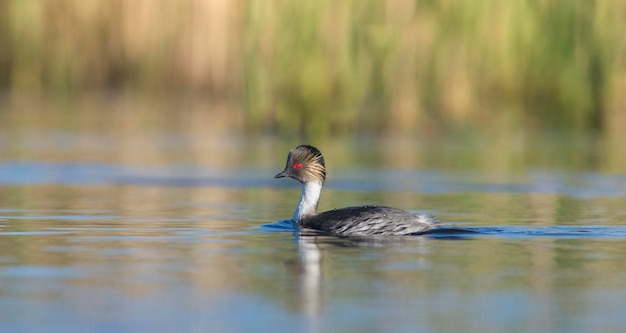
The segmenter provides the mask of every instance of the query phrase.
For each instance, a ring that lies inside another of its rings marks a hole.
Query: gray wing
[[[404,235],[423,232],[438,227],[439,223],[438,219],[433,216],[425,214],[414,214],[400,209],[383,206],[364,206],[362,207],[350,207],[323,212],[319,214],[305,218],[300,223],[302,227],[315,229],[324,231],[338,235],[352,235],[356,236],[371,235]]]

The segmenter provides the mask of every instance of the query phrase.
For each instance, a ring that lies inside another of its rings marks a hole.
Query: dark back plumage
[[[375,235],[399,235],[418,234],[426,231],[438,226],[440,221],[435,217],[427,214],[414,214],[401,209],[384,206],[361,206],[359,207],[349,207],[327,211],[306,218],[299,223],[302,227],[325,231],[331,234],[340,235],[364,236]]]

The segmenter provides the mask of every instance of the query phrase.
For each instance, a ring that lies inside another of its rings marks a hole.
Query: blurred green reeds
[[[253,130],[295,131],[315,135],[361,132],[440,132],[451,127],[501,132],[529,129],[591,130],[612,136],[625,137],[621,128],[626,122],[626,2],[615,0],[538,0],[516,1],[482,0],[430,0],[416,1],[394,0],[266,0],[131,0],[5,0],[0,2],[0,88],[10,100],[42,97],[69,101],[94,93],[130,93],[145,96],[197,96],[233,106],[230,112],[242,128]]]

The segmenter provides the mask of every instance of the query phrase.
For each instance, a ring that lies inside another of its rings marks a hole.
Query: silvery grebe
[[[299,181],[303,185],[301,197],[293,216],[293,221],[303,228],[310,228],[326,232],[335,235],[358,236],[379,235],[406,235],[424,232],[439,226],[439,222],[436,217],[425,214],[414,214],[400,209],[383,206],[371,206],[349,207],[317,213],[317,209],[322,187],[326,177],[326,171],[324,159],[320,151],[315,147],[308,145],[301,145],[289,151],[285,169],[273,178],[289,177]]]

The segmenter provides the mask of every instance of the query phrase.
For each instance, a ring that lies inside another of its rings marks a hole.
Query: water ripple
[[[500,175],[501,181],[494,182],[491,174],[487,172],[470,172],[435,170],[404,170],[391,168],[375,170],[335,170],[337,176],[329,179],[326,187],[340,190],[362,192],[418,192],[428,194],[465,193],[471,192],[486,193],[554,193],[583,198],[603,196],[626,196],[626,176],[618,174],[604,174],[595,172],[531,169],[522,174],[510,175]],[[113,164],[95,163],[69,163],[19,162],[0,162],[0,185],[39,185],[43,184],[88,185],[118,184],[199,187],[237,188],[274,188],[297,187],[296,183],[278,182],[271,178],[276,170],[268,168],[245,168],[211,169],[181,165],[177,165],[157,170]]]
[[[521,226],[478,226],[458,227],[451,225],[425,232],[418,235],[412,235],[416,237],[423,236],[440,239],[468,239],[489,236],[511,238],[536,238],[540,237],[555,238],[626,238],[626,226],[589,226],[585,225],[581,226],[551,226],[543,227]],[[259,228],[265,231],[272,232],[291,232],[295,231],[293,224],[291,220],[280,220],[274,222],[261,225]],[[387,236],[366,236],[373,238],[383,238]]]

